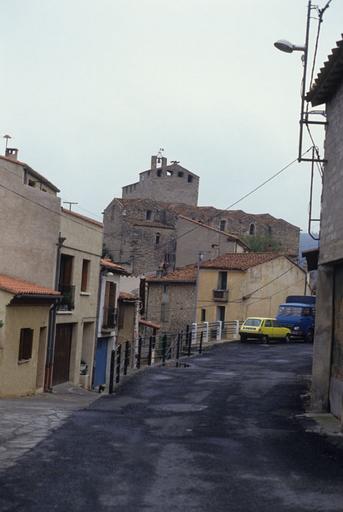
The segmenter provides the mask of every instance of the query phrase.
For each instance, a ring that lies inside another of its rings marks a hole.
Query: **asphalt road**
[[[103,397],[88,408],[74,413],[64,424],[22,457],[15,466],[0,473],[0,511],[47,512],[53,511],[74,512],[192,511],[201,512],[262,512],[343,511],[343,454],[322,437],[306,431],[295,416],[303,411],[300,395],[306,391],[307,377],[311,369],[311,346],[303,344],[291,345],[226,344],[192,360],[189,368],[155,368],[138,374],[120,388],[116,395]]]

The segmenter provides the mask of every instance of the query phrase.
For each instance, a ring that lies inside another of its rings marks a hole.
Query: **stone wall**
[[[123,264],[135,275],[139,275],[156,271],[165,265],[166,270],[173,268],[175,260],[175,225],[177,217],[175,213],[165,208],[158,207],[154,201],[149,200],[125,201],[114,199],[104,212],[104,245],[106,253],[116,262]],[[147,212],[150,212],[149,219],[147,219]]]
[[[199,185],[199,177],[177,164],[162,167],[148,170],[144,172],[140,173],[140,181],[123,187],[122,194],[122,198],[147,198],[159,201],[164,201],[170,203],[183,203],[191,205],[197,205]]]
[[[160,324],[161,328],[160,333],[167,332],[177,332],[182,330],[186,331],[186,326],[191,324],[194,320],[195,308],[195,283],[153,283],[149,282],[146,301],[146,318],[150,321]]]

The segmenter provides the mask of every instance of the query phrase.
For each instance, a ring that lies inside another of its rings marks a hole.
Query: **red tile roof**
[[[120,265],[113,262],[110,259],[106,258],[102,258],[100,261],[101,266],[114,271],[115,272],[127,275],[129,275],[129,272],[121,266]]]
[[[173,272],[167,274],[163,276],[159,276],[147,277],[145,281],[153,283],[156,282],[164,282],[187,283],[194,283],[196,280],[196,265],[189,265],[178,269]]]
[[[251,252],[249,253],[227,253],[218,257],[214,259],[205,261],[201,263],[201,268],[208,268],[228,270],[247,270],[247,269],[270,261],[284,255],[279,253],[257,253]]]
[[[343,33],[340,40],[336,42],[336,46],[328,57],[328,60],[324,62],[323,68],[321,67],[317,77],[314,82],[311,89],[306,96],[306,100],[311,102],[314,107],[328,102],[333,97],[337,90],[342,83],[343,67]]]
[[[67,214],[80,219],[84,221],[88,222],[97,226],[103,228],[103,223],[100,222],[88,217],[75,212],[64,208],[62,207],[61,209],[63,213]]]
[[[120,292],[119,297],[120,300],[125,300],[134,301],[138,300],[138,297],[131,293],[127,292]]]
[[[139,324],[147,327],[150,327],[154,329],[160,329],[160,325],[156,323],[143,319],[140,319],[139,322]]]
[[[0,274],[0,290],[6,291],[15,295],[48,295],[59,296],[61,293],[50,288],[43,287],[34,283],[26,281],[12,277]]]

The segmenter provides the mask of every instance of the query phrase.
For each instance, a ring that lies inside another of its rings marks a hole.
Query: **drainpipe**
[[[204,256],[202,252],[199,252],[198,254],[197,265],[196,280],[195,291],[195,299],[194,318],[194,322],[196,325],[197,321],[197,310],[198,294],[199,282],[200,266],[202,259],[203,261],[203,256]]]
[[[100,263],[100,269],[98,285],[97,302],[96,318],[95,335],[95,341],[94,352],[93,363],[92,378],[91,387],[94,388],[95,369],[96,363],[96,355],[98,336],[99,327],[100,313],[101,294],[102,292],[102,285],[103,279],[102,281],[103,274],[102,269]]]
[[[49,311],[49,319],[48,332],[47,349],[46,362],[44,384],[44,391],[48,392],[52,392],[52,385],[53,367],[55,347],[56,329],[56,314],[57,304],[54,304]],[[61,249],[64,242],[67,238],[62,237],[60,231],[57,246],[56,266],[55,271],[55,278],[54,289],[58,292],[59,285],[60,273],[61,253]]]

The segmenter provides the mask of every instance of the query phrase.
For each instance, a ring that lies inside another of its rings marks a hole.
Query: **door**
[[[106,370],[107,364],[108,342],[108,338],[99,338],[97,341],[96,355],[95,362],[94,383],[94,387],[101,385],[106,383]]]
[[[72,336],[73,324],[60,324],[56,326],[55,354],[54,355],[53,378],[53,385],[56,385],[65,382],[69,381],[69,375],[70,359]]]

